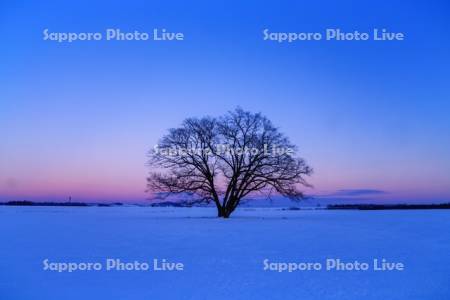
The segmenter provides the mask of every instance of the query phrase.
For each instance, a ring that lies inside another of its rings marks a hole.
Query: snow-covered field
[[[215,218],[215,210],[208,208],[70,207],[0,207],[0,300],[40,299],[304,299],[450,299],[450,210],[386,211],[284,211],[277,209],[242,209],[227,220]],[[57,272],[43,269],[45,258],[51,263],[101,262],[103,268],[98,271]],[[325,267],[320,270],[285,272],[264,270],[264,259],[270,262],[320,263]],[[151,267],[150,271],[105,271],[107,258],[119,259],[123,262],[148,262]],[[344,262],[367,262],[372,267],[365,271],[349,271],[325,270],[326,259],[340,259]],[[384,259],[390,262],[403,263],[404,271],[373,271],[372,266],[373,259]],[[184,271],[153,271],[153,259],[184,263]]]

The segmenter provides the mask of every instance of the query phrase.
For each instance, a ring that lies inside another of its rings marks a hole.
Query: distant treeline
[[[122,203],[104,204],[105,203],[97,204],[91,204],[80,202],[43,202],[21,201],[10,201],[8,202],[4,202],[0,203],[0,205],[9,206],[64,206],[79,207],[96,206],[100,206],[105,207],[122,205]]]
[[[373,210],[395,210],[418,209],[450,209],[450,203],[444,203],[442,204],[391,204],[393,205],[387,204],[338,204],[328,205],[327,208],[332,210],[333,209],[342,209]]]
[[[155,207],[190,207],[194,206],[194,205],[190,203],[180,202],[176,202],[166,201],[164,202],[159,202],[150,204],[150,206]],[[197,206],[199,206],[198,204]]]
[[[450,209],[450,203],[445,203],[441,204],[329,204],[326,208],[330,210],[400,210],[423,209]],[[123,204],[119,202],[117,203],[95,203],[73,202],[38,202],[28,201],[18,201],[0,202],[0,205],[5,206],[59,206],[82,207],[88,207],[92,206],[103,207],[122,206]],[[175,202],[168,202],[153,203],[148,206],[156,207],[187,207],[198,206],[191,203]],[[285,209],[292,210],[301,210],[304,208],[293,207]],[[148,205],[136,205],[139,206],[146,206]]]

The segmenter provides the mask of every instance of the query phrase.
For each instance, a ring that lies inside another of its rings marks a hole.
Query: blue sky
[[[316,170],[310,181],[315,187],[307,193],[321,195],[339,194],[343,190],[377,190],[383,192],[370,194],[376,201],[450,201],[450,90],[448,70],[450,65],[449,4],[444,1],[411,1],[407,4],[389,1],[356,3],[352,1],[326,2],[273,1],[268,3],[232,1],[203,2],[165,1],[130,1],[126,2],[76,1],[65,3],[54,1],[3,1],[0,5],[0,63],[0,199],[65,200],[70,194],[75,199],[94,201],[142,201],[145,197],[146,153],[168,129],[190,116],[219,115],[238,106],[265,114],[300,147],[301,154]],[[54,32],[103,32],[107,28],[119,28],[123,31],[152,31],[154,27],[184,33],[186,39],[180,42],[102,41],[63,43],[44,41],[42,31],[46,28]],[[371,31],[376,28],[405,33],[405,41],[380,42],[374,41],[308,41],[289,44],[263,41],[262,29],[277,32],[322,32],[327,28],[339,28],[344,31]],[[362,196],[357,191],[352,197]]]

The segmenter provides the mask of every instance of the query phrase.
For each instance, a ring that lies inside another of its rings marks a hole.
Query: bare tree
[[[219,217],[228,218],[245,197],[252,193],[261,193],[267,196],[274,192],[295,200],[303,199],[304,195],[298,188],[302,186],[309,186],[304,177],[311,174],[312,170],[303,159],[297,156],[297,148],[264,116],[258,113],[251,113],[238,108],[222,117],[216,118],[207,117],[186,119],[180,128],[170,129],[168,134],[161,139],[157,147],[151,151],[149,163],[151,170],[148,179],[148,189],[152,192],[157,192],[165,197],[175,194],[188,194],[196,196],[189,201],[204,202],[214,202],[217,208]]]

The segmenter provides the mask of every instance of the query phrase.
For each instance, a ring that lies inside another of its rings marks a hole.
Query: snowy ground
[[[273,209],[243,209],[227,220],[214,218],[214,210],[207,208],[71,207],[0,207],[0,300],[39,299],[285,299],[450,299],[450,210],[410,211],[284,211]],[[50,262],[103,262],[108,258],[118,258],[126,262],[151,262],[154,258],[184,263],[184,271],[79,271],[69,272],[43,271],[43,260],[48,258]],[[372,262],[374,258],[404,263],[405,271],[340,271],[332,270],[284,272],[264,271],[263,259],[268,259],[273,262],[323,262],[330,258],[338,258],[346,262]]]

